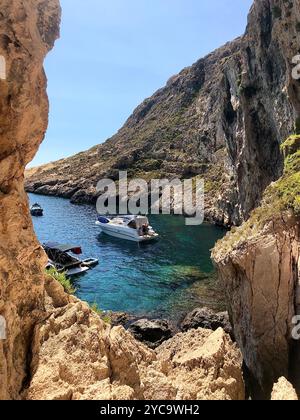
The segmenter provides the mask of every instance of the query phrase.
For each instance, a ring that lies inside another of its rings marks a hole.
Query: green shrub
[[[236,247],[243,242],[254,236],[264,228],[268,222],[281,217],[284,212],[290,211],[295,217],[300,218],[300,136],[295,135],[290,137],[282,144],[281,148],[285,157],[284,173],[280,179],[269,186],[264,193],[261,206],[253,211],[248,221],[244,223],[241,227],[233,229],[223,240],[219,241],[216,247],[217,252],[220,251],[224,252]]]
[[[91,305],[90,306],[91,310],[97,314],[105,323],[109,324],[111,323],[111,319],[110,315],[105,312],[101,310],[96,302],[95,302]]]
[[[70,280],[71,279],[68,279],[65,273],[62,273],[58,272],[55,268],[51,268],[48,270],[46,270],[46,273],[51,276],[56,280],[63,286],[66,293],[70,294],[74,294],[76,293],[76,289],[73,286]]]

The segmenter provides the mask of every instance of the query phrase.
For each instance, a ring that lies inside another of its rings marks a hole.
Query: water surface
[[[139,244],[110,237],[103,234],[95,224],[97,216],[95,208],[87,205],[75,206],[65,199],[28,194],[31,204],[38,201],[44,209],[44,218],[33,218],[36,233],[41,242],[54,241],[82,245],[84,258],[93,257],[99,258],[99,265],[74,281],[77,290],[76,294],[80,299],[97,304],[102,310],[123,311],[139,316],[165,317],[177,320],[186,312],[196,307],[205,305],[220,310],[220,294],[216,282],[216,278],[209,252],[217,240],[224,236],[224,230],[208,224],[195,227],[185,226],[185,218],[176,216],[150,216],[151,223],[161,237],[157,242],[146,244]]]

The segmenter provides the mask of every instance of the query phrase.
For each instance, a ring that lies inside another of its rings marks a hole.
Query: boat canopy
[[[49,242],[43,244],[45,248],[47,248],[58,251],[63,252],[70,252],[70,251],[77,255],[82,254],[82,250],[80,246],[73,245],[69,244],[61,244],[54,242]]]
[[[135,220],[136,224],[136,225],[138,229],[146,225],[147,226],[149,225],[149,221],[147,217],[143,216],[136,216],[134,220]]]

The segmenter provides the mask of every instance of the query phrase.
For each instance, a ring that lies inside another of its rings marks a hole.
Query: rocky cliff
[[[233,230],[221,241],[215,247],[213,255],[226,291],[227,299],[237,341],[243,353],[245,362],[254,378],[259,382],[263,395],[269,395],[274,382],[282,376],[290,377],[298,389],[300,376],[299,365],[299,343],[293,340],[292,331],[295,326],[293,316],[299,315],[300,255],[300,136],[292,136],[282,145],[282,152],[285,157],[284,174],[278,181],[270,185],[264,193],[262,205],[253,212],[249,220],[241,227]]]
[[[0,399],[11,398],[18,398],[28,378],[32,336],[34,327],[44,310],[43,265],[45,261],[44,255],[34,234],[23,184],[25,166],[30,162],[43,138],[47,126],[48,112],[48,102],[46,94],[46,80],[43,68],[43,60],[46,54],[53,46],[54,41],[58,35],[60,9],[56,0],[2,0],[0,16],[0,55],[4,57],[6,62],[6,80],[0,80],[0,315],[5,318],[7,325],[7,341],[0,340]]]
[[[240,224],[259,203],[265,188],[282,174],[282,160],[279,148],[281,141],[291,133],[300,112],[298,104],[300,85],[291,79],[291,59],[299,51],[300,33],[299,29],[300,15],[299,1],[293,0],[256,0],[250,12],[248,24],[245,35],[227,44],[170,79],[165,87],[157,92],[138,107],[120,131],[105,143],[75,156],[28,171],[26,185],[27,191],[45,194],[58,195],[69,198],[74,202],[95,202],[95,184],[103,177],[117,178],[118,170],[128,170],[130,176],[142,176],[147,179],[155,177],[185,177],[203,176],[206,181],[206,217],[223,224]]]
[[[0,79],[0,304],[1,328],[5,319],[6,324],[5,335],[1,329],[0,344],[0,399],[130,399],[135,398],[176,399],[244,399],[244,386],[241,368],[242,360],[241,353],[221,328],[215,332],[199,329],[175,337],[155,352],[138,343],[124,328],[112,328],[106,324],[85,304],[66,294],[60,284],[44,273],[45,256],[34,234],[24,187],[24,169],[35,153],[44,136],[47,125],[48,107],[43,61],[46,54],[52,47],[59,32],[60,8],[57,0],[2,0],[0,16],[0,55],[4,57],[6,64],[6,78]]]

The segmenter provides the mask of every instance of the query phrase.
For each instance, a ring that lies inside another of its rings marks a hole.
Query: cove
[[[172,216],[149,216],[151,223],[161,236],[160,240],[154,243],[141,245],[103,235],[95,224],[97,216],[95,207],[86,205],[77,206],[71,204],[67,199],[29,194],[30,203],[39,202],[44,209],[44,218],[32,218],[36,233],[41,243],[51,241],[74,243],[83,246],[84,258],[91,257],[99,258],[99,266],[74,280],[77,297],[92,304],[96,303],[101,310],[123,311],[137,316],[160,317],[177,320],[185,313],[199,306],[207,306],[216,310],[223,309],[222,292],[216,283],[216,276],[210,256],[210,252],[217,240],[223,237],[227,231],[209,224],[198,226],[186,226],[184,217]]]

